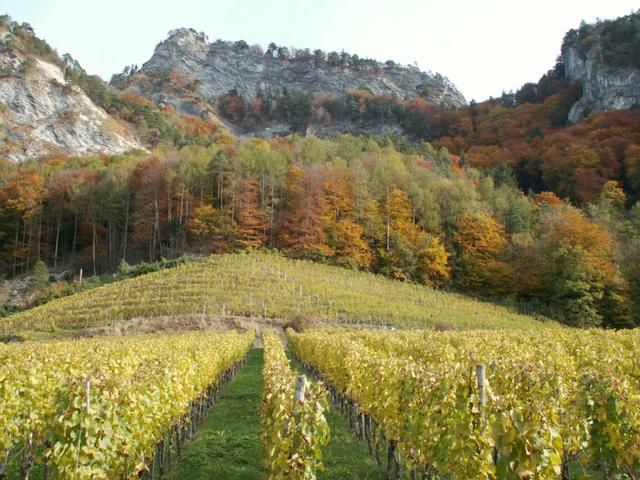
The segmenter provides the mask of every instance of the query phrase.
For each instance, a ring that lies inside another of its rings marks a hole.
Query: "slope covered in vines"
[[[381,276],[303,261],[287,259],[277,254],[255,252],[237,254],[215,255],[168,270],[152,273],[53,301],[30,310],[6,318],[1,325],[4,334],[24,332],[64,335],[86,330],[114,327],[142,319],[147,319],[197,317],[204,319],[223,317],[252,317],[257,319],[291,321],[303,318],[324,324],[342,324],[381,325],[401,327],[470,329],[535,328],[545,325],[556,325],[551,322],[542,323],[533,317],[520,314],[511,309],[414,284],[390,280]]]

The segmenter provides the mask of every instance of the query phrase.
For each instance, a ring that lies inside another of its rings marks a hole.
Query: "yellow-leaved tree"
[[[227,252],[232,249],[235,239],[235,224],[228,214],[210,205],[205,204],[196,208],[188,223],[188,232],[199,241],[202,249],[215,252]]]
[[[307,172],[295,164],[289,170],[285,178],[284,209],[281,226],[280,241],[283,247],[293,252],[309,255],[318,254],[331,257],[335,252],[327,243],[327,237],[325,227],[325,217],[327,213],[327,204],[323,188],[316,172]]]
[[[408,194],[399,188],[393,188],[389,193],[385,207],[386,247],[380,254],[382,259],[382,272],[399,279],[414,279],[430,286],[443,286],[450,278],[449,255],[440,239],[429,234],[413,221],[413,204]]]
[[[475,215],[466,214],[460,218],[456,225],[456,231],[453,237],[453,241],[457,251],[455,267],[455,281],[465,289],[489,296],[509,294],[511,286],[512,268],[500,258],[507,243],[506,235],[504,226],[487,214],[479,213]]]
[[[439,238],[427,235],[423,240],[421,245],[417,251],[417,264],[416,273],[422,283],[428,286],[437,287],[441,286],[448,282],[451,274],[451,269],[449,263],[449,255],[442,242]]]

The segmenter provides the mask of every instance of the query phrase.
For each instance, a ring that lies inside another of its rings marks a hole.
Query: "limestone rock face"
[[[640,65],[636,68],[612,68],[605,65],[600,60],[599,45],[596,43],[582,56],[575,47],[570,46],[563,49],[562,60],[564,64],[566,78],[572,81],[578,81],[582,84],[583,95],[572,107],[569,114],[569,121],[575,123],[591,113],[616,109],[627,109],[640,105]]]
[[[210,43],[204,34],[191,29],[182,29],[171,32],[167,39],[159,44],[150,60],[145,63],[141,69],[143,73],[178,72],[197,83],[200,95],[207,99],[212,99],[235,88],[242,97],[249,100],[259,94],[277,94],[285,90],[290,91],[321,92],[338,96],[363,87],[375,94],[394,94],[401,98],[422,97],[435,104],[450,107],[457,107],[466,104],[464,97],[449,80],[438,74],[425,73],[414,67],[405,67],[378,63],[359,70],[351,67],[330,66],[326,61],[316,63],[313,57],[289,59],[266,55],[259,49],[239,42],[233,43],[221,41]],[[124,87],[122,77],[115,76],[112,85]]]
[[[0,124],[0,156],[15,161],[59,153],[70,155],[84,155],[95,153],[115,154],[143,147],[127,127],[117,121],[93,103],[79,87],[68,84],[61,69],[58,65],[35,58],[27,58],[7,49],[0,52]]]

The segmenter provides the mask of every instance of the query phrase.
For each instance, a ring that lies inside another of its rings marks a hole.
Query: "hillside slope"
[[[83,330],[94,331],[109,328],[127,330],[127,323],[145,319],[145,330],[157,319],[171,317],[184,320],[186,326],[194,324],[192,317],[197,315],[200,327],[221,316],[235,316],[265,319],[293,320],[300,315],[323,324],[354,324],[430,328],[439,324],[448,328],[463,329],[496,328],[540,328],[543,324],[532,317],[518,314],[512,310],[417,285],[389,280],[379,276],[298,260],[290,260],[271,253],[244,253],[213,256],[175,268],[115,283],[90,291],[60,299],[7,318],[3,323],[2,333],[35,332],[63,335]]]

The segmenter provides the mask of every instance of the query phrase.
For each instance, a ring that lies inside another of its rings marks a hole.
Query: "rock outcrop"
[[[393,94],[403,99],[421,97],[437,105],[456,107],[466,104],[464,97],[449,80],[438,74],[425,73],[414,67],[398,66],[392,62],[383,63],[368,61],[357,65],[332,65],[327,59],[319,60],[309,53],[291,58],[281,58],[276,55],[265,54],[258,46],[250,47],[243,42],[230,43],[219,40],[210,44],[206,35],[191,29],[180,29],[170,33],[169,37],[157,46],[151,59],[142,66],[141,73],[152,77],[171,72],[178,72],[197,85],[197,90],[203,98],[211,100],[234,89],[244,99],[251,99],[259,94],[266,95],[289,91],[320,92],[337,96],[362,88],[370,90],[374,94]],[[150,96],[156,101],[167,100],[167,95],[162,92],[154,92],[150,95],[145,85],[137,84],[133,75],[129,79],[123,76],[114,76],[111,83],[120,88],[129,88],[137,93]]]
[[[563,60],[566,77],[572,81],[580,81],[583,91],[582,97],[572,106],[569,115],[569,121],[575,123],[591,113],[615,109],[628,109],[640,104],[640,69],[632,68],[610,68],[602,64],[599,60],[597,47],[590,49],[584,57],[573,47],[568,47],[563,54]]]
[[[575,123],[591,113],[616,109],[627,109],[640,106],[640,56],[637,52],[640,47],[638,40],[640,33],[640,12],[627,16],[590,25],[583,23],[579,29],[569,31],[565,37],[560,60],[563,64],[566,78],[581,83],[583,92],[582,96],[573,106],[569,114],[569,121]]]
[[[11,34],[7,32],[0,32],[0,120],[0,156],[15,161],[61,153],[69,155],[84,155],[96,152],[108,154],[119,153],[143,147],[127,127],[110,116],[102,109],[95,105],[80,88],[67,83],[60,65],[32,56],[27,56],[7,47],[6,41]]]

